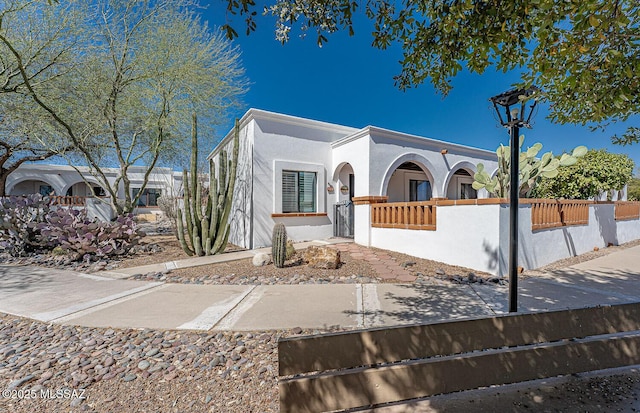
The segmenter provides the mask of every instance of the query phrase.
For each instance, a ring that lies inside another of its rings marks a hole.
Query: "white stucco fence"
[[[356,237],[356,243],[404,253],[418,257],[466,267],[502,276],[508,274],[509,207],[503,204],[478,205],[437,206],[437,222],[435,231],[386,228],[369,227],[369,239],[360,231],[361,238]],[[640,238],[640,219],[618,221],[614,220],[614,204],[594,204],[589,206],[589,224],[531,231],[531,205],[521,205],[519,209],[519,265],[527,269],[534,269],[558,260],[591,251],[596,247],[603,248],[610,244],[616,245]],[[356,225],[363,228],[370,215],[356,213]],[[368,209],[371,205],[360,205],[358,210]]]

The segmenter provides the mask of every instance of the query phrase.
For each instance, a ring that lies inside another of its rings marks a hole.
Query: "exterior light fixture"
[[[514,89],[490,98],[498,117],[499,123],[510,131],[510,161],[509,209],[510,213],[509,250],[509,312],[517,312],[518,241],[518,217],[519,195],[519,162],[515,161],[519,159],[519,131],[521,127],[531,128],[531,119],[537,104],[536,97],[539,91],[538,87],[533,86],[527,89]]]

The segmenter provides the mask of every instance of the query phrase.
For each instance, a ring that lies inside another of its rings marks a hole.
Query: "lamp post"
[[[527,89],[514,89],[488,99],[493,103],[501,125],[510,130],[510,176],[509,195],[510,199],[509,206],[510,217],[509,244],[509,312],[517,312],[517,283],[518,261],[518,217],[519,195],[519,157],[520,153],[519,132],[520,127],[532,128],[530,122],[537,102],[533,96],[539,89],[532,87]],[[529,100],[533,102],[527,112],[527,104]],[[501,109],[504,109],[504,119],[501,113]]]

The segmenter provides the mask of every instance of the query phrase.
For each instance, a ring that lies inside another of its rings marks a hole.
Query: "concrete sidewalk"
[[[483,285],[379,284],[274,285],[254,286],[226,285],[188,285],[126,280],[57,270],[23,266],[0,266],[0,311],[45,321],[85,326],[207,330],[251,330],[284,329],[295,327],[319,329],[335,326],[347,328],[363,328],[427,322],[506,313],[508,290],[506,286]],[[542,276],[521,279],[519,283],[520,311],[538,311],[640,301],[640,245]]]

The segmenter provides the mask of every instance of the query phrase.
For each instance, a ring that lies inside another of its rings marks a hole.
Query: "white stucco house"
[[[240,120],[240,143],[237,181],[232,210],[230,242],[246,248],[256,248],[270,245],[272,228],[276,222],[284,222],[290,238],[297,241],[326,238],[339,235],[353,236],[357,242],[368,237],[368,223],[360,219],[351,220],[342,204],[355,198],[361,200],[365,197],[388,197],[388,202],[417,201],[487,197],[482,193],[478,194],[471,187],[477,163],[482,162],[490,172],[498,167],[495,152],[412,135],[370,126],[359,129],[250,108]],[[233,130],[210,153],[209,158],[216,160],[221,150],[230,146],[233,140]]]
[[[78,167],[78,170],[68,165],[59,165],[36,163],[25,163],[9,175],[6,185],[6,193],[10,195],[21,195],[37,193],[54,196],[56,203],[71,206],[86,206],[90,214],[104,220],[110,219],[112,215],[110,200],[105,198],[108,194],[90,173],[88,167]],[[168,194],[174,196],[182,189],[182,172],[176,172],[169,168],[158,168],[153,169],[143,194],[140,198],[135,212],[139,214],[161,214],[156,200],[161,196]],[[132,195],[141,189],[146,168],[135,166],[129,169],[130,186]],[[103,170],[112,186],[119,174],[119,170],[115,168],[104,168]],[[118,193],[118,199],[124,199],[124,188],[121,183]]]

